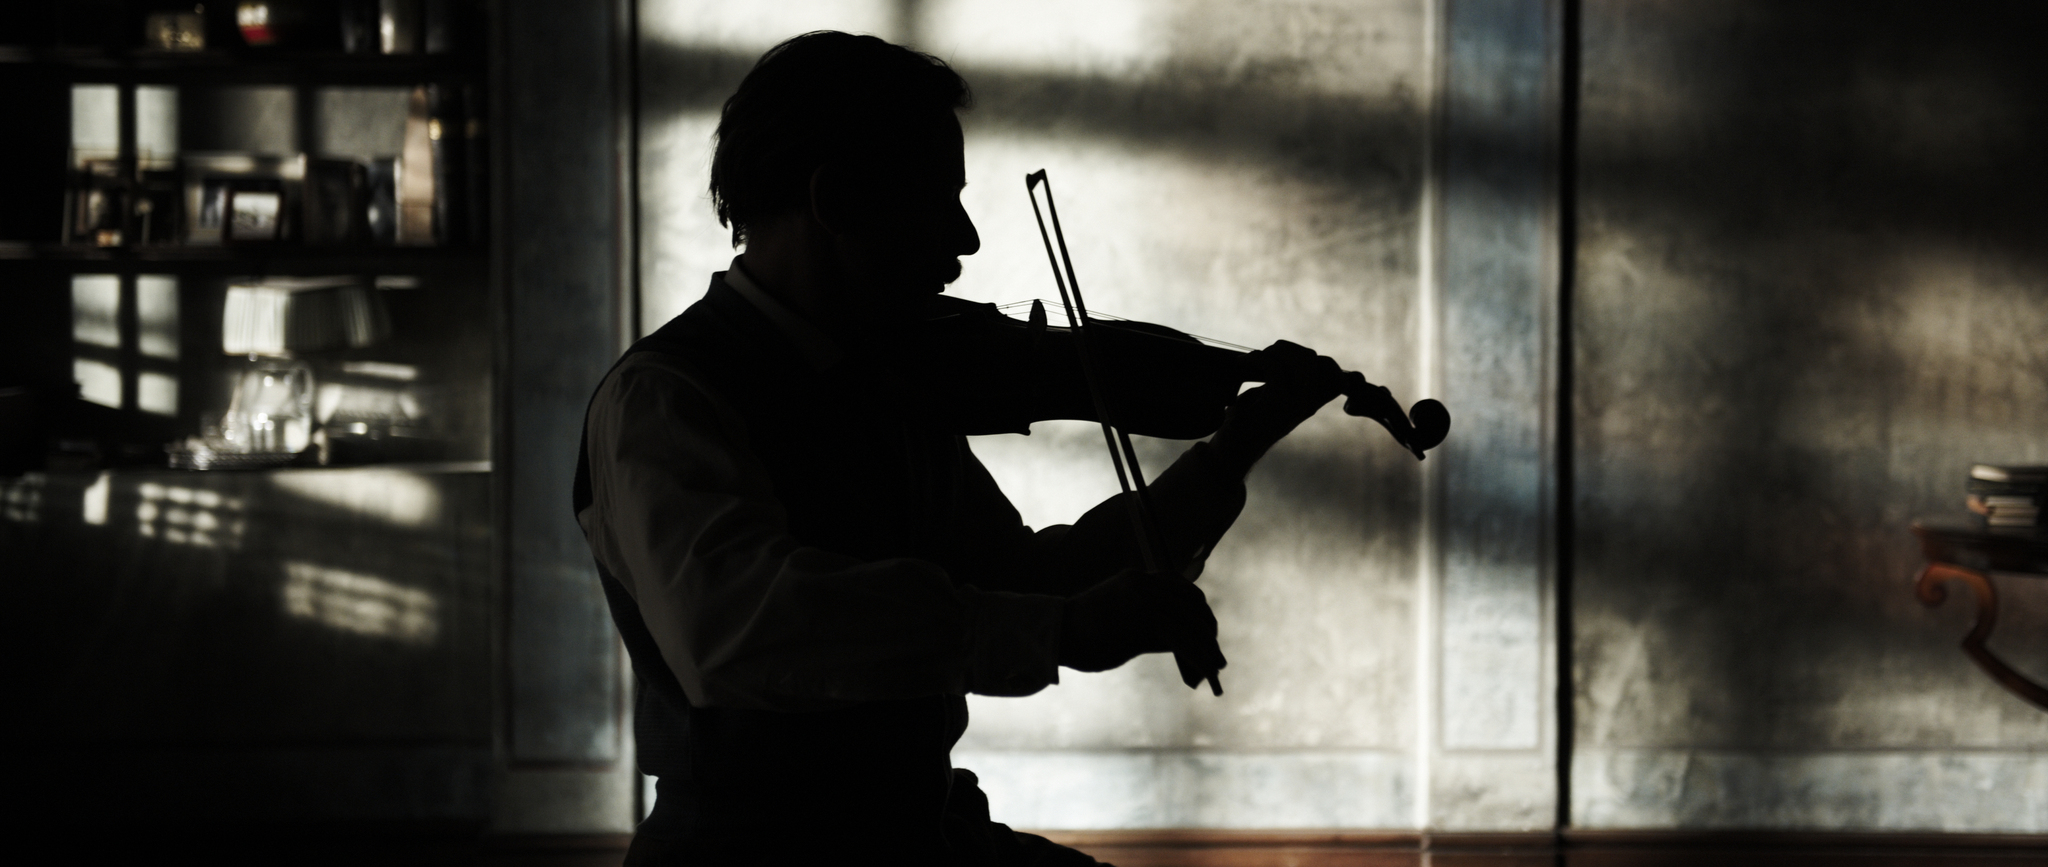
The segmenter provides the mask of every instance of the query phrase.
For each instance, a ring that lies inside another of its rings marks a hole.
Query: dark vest
[[[692,706],[664,662],[634,601],[615,577],[598,567],[603,588],[637,675],[635,726],[640,769],[657,778],[658,799],[639,834],[660,839],[706,863],[782,863],[860,840],[860,849],[894,849],[894,864],[940,859],[945,849],[940,829],[950,780],[949,750],[966,726],[965,698],[949,695],[870,703],[827,712],[795,713]],[[765,464],[794,536],[804,544],[866,560],[908,556],[930,560],[961,576],[972,552],[955,550],[949,526],[967,447],[963,438],[920,426],[917,402],[882,365],[854,357],[824,372],[814,371],[763,315],[716,278],[704,298],[627,351],[668,353],[684,360],[743,418],[751,452]],[[574,500],[578,513],[591,502],[587,452],[580,453]]]

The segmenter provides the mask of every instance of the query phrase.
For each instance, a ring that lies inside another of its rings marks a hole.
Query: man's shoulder
[[[711,394],[712,389],[709,379],[701,368],[684,355],[658,351],[636,351],[622,358],[598,388],[599,399],[623,400],[629,394],[649,388],[665,391],[684,389]]]
[[[587,434],[593,442],[610,441],[638,432],[669,431],[661,436],[672,436],[687,429],[689,438],[701,442],[713,439],[743,441],[749,427],[743,415],[720,388],[685,357],[655,352],[637,352],[623,359],[604,380],[593,399],[586,421]]]
[[[744,338],[761,329],[765,323],[754,321],[763,318],[722,279],[724,271],[714,275],[704,294],[680,312],[647,334],[634,348],[679,353],[690,353],[700,344],[730,337]]]

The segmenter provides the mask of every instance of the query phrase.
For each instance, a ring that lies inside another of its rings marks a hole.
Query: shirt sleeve
[[[627,360],[602,384],[591,406],[586,432],[593,500],[579,517],[596,558],[632,595],[667,665],[693,704],[791,711],[830,709],[851,703],[970,691],[1002,695],[1027,695],[1057,681],[1058,635],[1063,603],[1058,597],[959,587],[941,567],[927,561],[905,558],[864,561],[809,546],[792,537],[765,468],[749,449],[741,418],[679,360],[644,351]]]
[[[970,544],[1003,553],[989,559],[989,573],[966,577],[984,587],[1024,593],[1072,596],[1122,570],[1143,567],[1130,500],[1135,494],[1118,494],[1095,506],[1072,523],[1055,525],[1033,532],[1026,528],[981,464],[969,457],[970,489],[984,495],[965,499],[984,504],[987,514],[967,525],[993,534],[974,539]],[[1229,471],[1205,443],[1196,443],[1147,486],[1160,535],[1162,570],[1192,576],[1241,513],[1247,497],[1242,476]]]

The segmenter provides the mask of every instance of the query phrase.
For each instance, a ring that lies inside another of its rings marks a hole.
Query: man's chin
[[[892,318],[919,309],[926,299],[945,293],[948,284],[960,277],[961,269],[956,260],[945,265],[922,269],[900,268],[888,277],[868,285],[869,289],[861,294],[868,299],[871,311],[883,318]]]
[[[904,281],[901,287],[905,294],[917,298],[921,298],[944,293],[948,285],[957,280],[961,274],[961,269],[957,263],[950,267],[934,269]]]
[[[943,284],[935,283],[921,283],[903,287],[904,291],[897,295],[892,305],[892,315],[915,315],[924,310],[930,299],[942,295],[947,287]]]

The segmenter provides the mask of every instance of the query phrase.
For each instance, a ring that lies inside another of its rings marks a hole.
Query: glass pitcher
[[[241,375],[227,411],[221,420],[221,436],[234,450],[246,453],[297,453],[309,446],[314,425],[314,384],[311,370],[302,363],[286,359],[264,358],[253,362]]]

